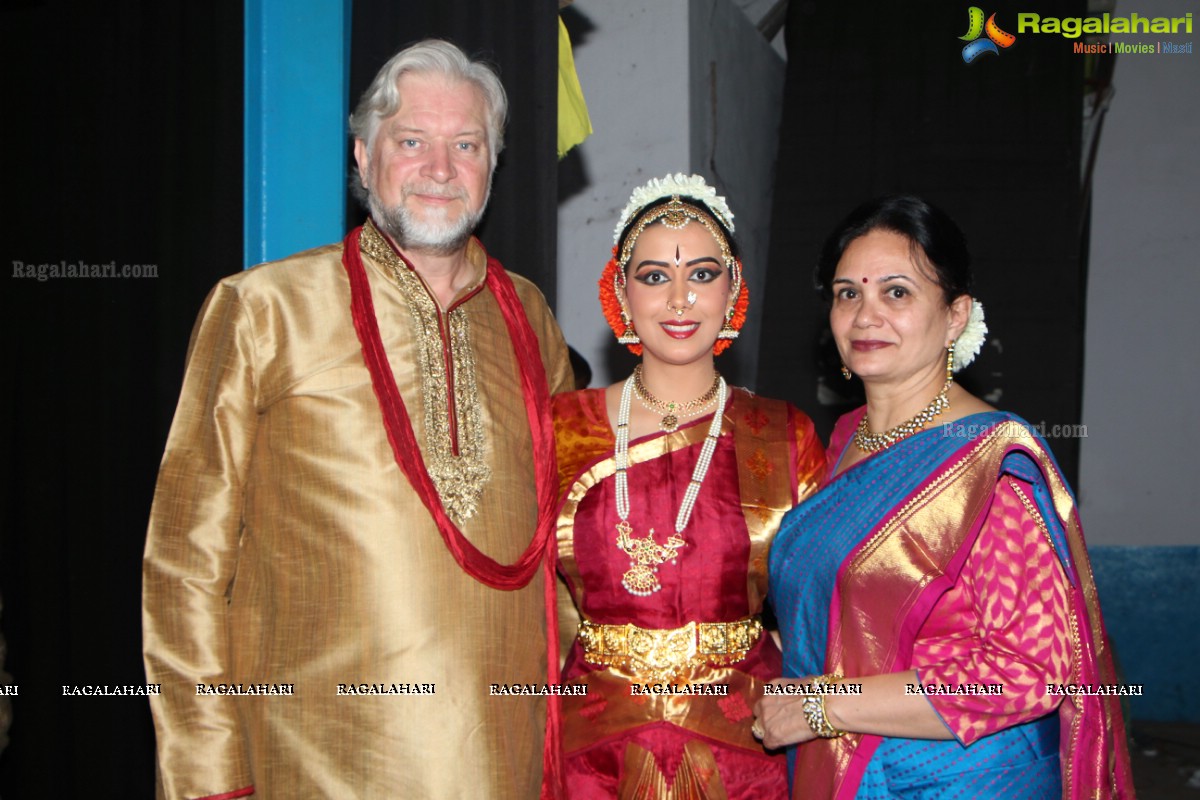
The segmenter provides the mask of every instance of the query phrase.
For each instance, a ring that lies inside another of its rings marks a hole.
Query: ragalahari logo
[[[999,54],[999,49],[1011,47],[1017,41],[1015,36],[1002,30],[996,23],[994,13],[984,21],[984,13],[981,8],[973,6],[968,9],[968,32],[958,39],[969,42],[963,49],[962,58],[967,65],[984,53]],[[988,38],[980,38],[985,33]]]

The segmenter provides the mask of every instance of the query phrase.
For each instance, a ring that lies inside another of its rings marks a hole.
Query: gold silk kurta
[[[394,460],[350,314],[350,295],[340,244],[319,248],[224,279],[209,296],[193,333],[182,392],[161,467],[146,544],[143,605],[146,676],[163,691],[152,702],[158,749],[159,797],[190,798],[213,795],[273,798],[536,798],[541,780],[544,704],[538,697],[489,696],[491,683],[542,683],[547,679],[542,575],[517,592],[492,590],[465,574],[449,554],[429,514]],[[369,223],[360,245],[384,346],[430,472],[452,447],[477,460],[438,485],[445,499],[451,483],[478,506],[471,518],[456,520],[470,542],[503,564],[516,560],[534,535],[537,512],[530,436],[517,363],[498,304],[483,283],[486,254],[474,239],[467,250],[476,278],[443,313],[413,272],[400,285],[388,262],[406,268]],[[569,388],[570,370],[562,337],[538,289],[515,274],[512,279],[538,341],[551,392]],[[219,695],[222,684],[294,692],[290,695]],[[456,412],[448,413],[445,361],[450,359]],[[410,301],[425,309],[423,329]]]

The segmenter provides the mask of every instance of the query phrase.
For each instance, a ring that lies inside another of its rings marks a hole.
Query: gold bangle
[[[843,736],[846,732],[838,729],[829,722],[824,706],[824,692],[818,692],[811,694],[806,694],[802,703],[802,711],[810,728],[817,737],[828,739]],[[813,686],[833,685],[842,679],[842,675],[830,674],[814,678],[812,682]]]

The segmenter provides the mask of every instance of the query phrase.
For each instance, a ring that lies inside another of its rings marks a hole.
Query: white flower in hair
[[[638,212],[660,199],[676,195],[694,198],[703,202],[708,208],[730,232],[734,232],[733,215],[723,196],[718,196],[715,189],[707,184],[702,176],[677,173],[653,179],[633,191],[629,201],[620,216],[614,232],[614,245],[619,242],[621,233]]]
[[[955,341],[953,368],[956,372],[971,364],[982,348],[988,331],[985,321],[982,304],[976,299],[972,297],[972,306],[969,316],[968,322],[963,331]]]

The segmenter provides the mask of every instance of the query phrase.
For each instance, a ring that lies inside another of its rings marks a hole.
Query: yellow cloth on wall
[[[585,140],[593,131],[582,90],[575,68],[571,44],[566,28],[560,16],[559,21],[558,70],[558,116],[557,151],[560,159],[572,148]]]

